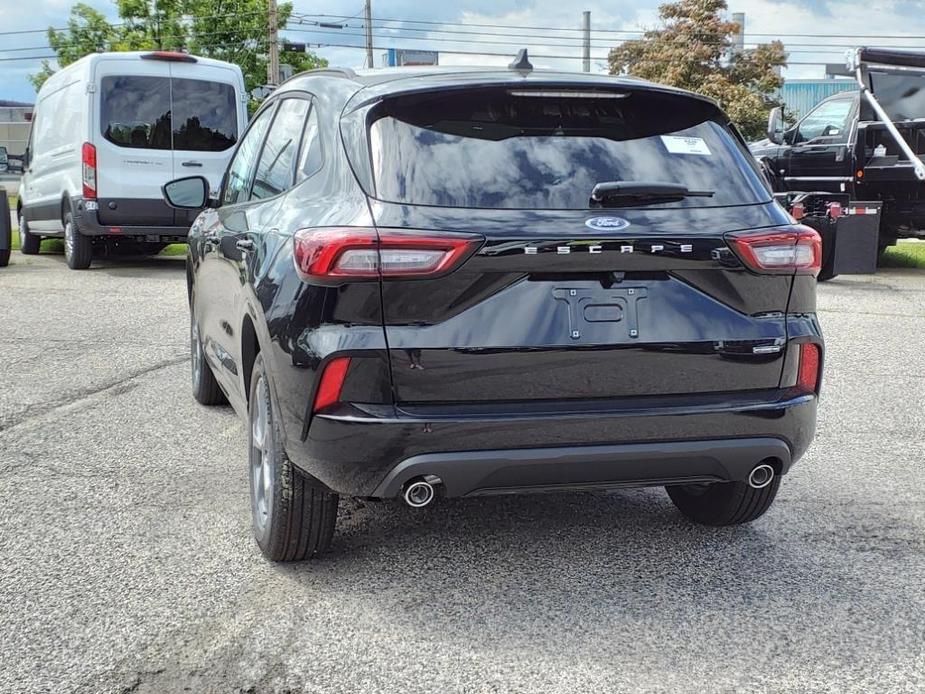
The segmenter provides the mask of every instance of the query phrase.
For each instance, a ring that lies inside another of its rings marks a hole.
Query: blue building
[[[804,115],[821,101],[835,94],[847,91],[856,91],[858,86],[855,80],[840,78],[826,78],[824,79],[802,79],[786,80],[781,90],[781,96],[784,103],[784,111],[790,117],[797,119]]]

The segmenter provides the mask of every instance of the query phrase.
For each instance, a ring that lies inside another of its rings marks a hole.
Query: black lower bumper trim
[[[374,490],[372,497],[388,498],[399,496],[406,481],[422,475],[436,475],[442,480],[444,494],[451,497],[573,489],[603,489],[615,487],[645,486],[697,482],[745,481],[750,471],[760,462],[770,459],[780,475],[785,474],[791,465],[791,449],[782,439],[758,438],[647,443],[423,454],[409,458],[398,464]]]

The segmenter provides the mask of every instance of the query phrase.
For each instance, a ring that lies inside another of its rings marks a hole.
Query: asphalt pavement
[[[872,276],[839,278],[819,288],[820,316],[829,346],[817,442],[787,478],[772,511],[750,527],[706,529],[684,521],[660,489],[445,502],[421,513],[388,503],[343,503],[332,553],[313,563],[274,565],[262,560],[250,533],[244,428],[229,408],[203,409],[190,396],[183,259],[173,258],[101,263],[84,272],[69,272],[61,256],[25,257],[16,252],[0,280],[0,692],[779,692],[923,692],[925,684],[925,271],[891,270]]]

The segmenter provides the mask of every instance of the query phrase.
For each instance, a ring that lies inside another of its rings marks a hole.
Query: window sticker
[[[661,139],[668,152],[674,154],[684,154],[703,155],[710,156],[711,153],[704,139],[697,137],[689,137],[669,135],[662,135]]]

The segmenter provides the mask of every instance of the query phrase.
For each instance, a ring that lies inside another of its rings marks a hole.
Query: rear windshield
[[[370,114],[369,139],[377,198],[402,203],[457,207],[545,209],[588,209],[591,191],[597,183],[615,181],[672,182],[686,185],[690,190],[715,192],[712,197],[695,197],[663,204],[688,207],[736,205],[768,201],[769,196],[748,161],[748,155],[724,127],[713,120],[719,112],[708,104],[686,97],[639,91],[607,96],[584,93],[574,97],[567,91],[490,88],[462,93],[432,93],[394,98],[378,104]]]
[[[101,80],[101,130],[106,139],[120,146],[129,148],[196,151],[223,151],[234,145],[237,139],[237,113],[234,89],[231,85],[203,80],[148,76],[106,76]]]

